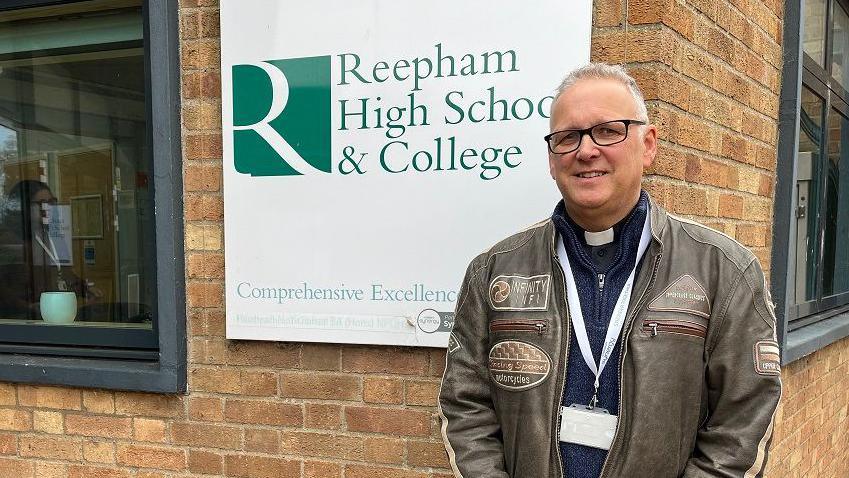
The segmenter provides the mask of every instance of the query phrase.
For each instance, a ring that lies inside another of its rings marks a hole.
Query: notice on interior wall
[[[221,38],[227,338],[242,339],[446,347],[460,287],[468,262],[500,239],[550,215],[560,195],[549,174],[545,141],[549,112],[556,87],[567,71],[589,61],[592,2],[437,1],[413,3],[372,0],[293,2],[266,0],[221,0]]]

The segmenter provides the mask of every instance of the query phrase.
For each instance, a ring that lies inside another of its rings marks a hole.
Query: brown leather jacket
[[[775,318],[760,265],[752,253],[729,237],[703,226],[670,215],[651,202],[652,241],[643,257],[621,336],[619,423],[601,477],[754,477],[762,474],[781,391],[779,350],[775,339]],[[570,332],[563,271],[555,252],[555,228],[549,219],[507,238],[474,259],[469,266],[459,296],[439,401],[444,441],[455,476],[469,478],[535,478],[563,476],[558,441],[560,403],[563,392]]]

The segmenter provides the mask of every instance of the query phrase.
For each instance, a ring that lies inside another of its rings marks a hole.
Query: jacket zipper
[[[605,274],[603,273],[599,273],[597,274],[598,280],[598,286],[600,292],[604,289],[605,281]]]
[[[633,322],[642,305],[643,300],[649,290],[653,287],[660,261],[662,257],[662,252],[655,257],[652,271],[649,282],[646,288],[642,291],[636,304],[635,308],[628,321],[628,325],[627,329],[622,335],[622,352],[619,365],[619,398],[617,418],[620,421],[622,417],[622,392],[623,374],[622,369],[627,352],[627,337],[633,326]],[[610,450],[608,450],[608,454],[598,477],[604,477],[610,458]],[[620,434],[622,427],[618,425],[611,445],[611,450],[613,445]]]
[[[700,324],[683,320],[655,319],[651,319],[651,321],[645,322],[642,327],[643,332],[647,332],[652,337],[656,337],[659,331],[661,332],[674,333],[699,337],[704,338],[706,335],[706,327]]]
[[[489,327],[490,332],[505,331],[530,332],[535,332],[542,336],[547,329],[548,325],[545,320],[519,319],[498,319],[490,322]]]
[[[553,436],[558,465],[558,471],[560,478],[564,478],[563,463],[560,449],[559,428],[562,403],[565,390],[565,384],[568,366],[568,357],[571,334],[571,319],[567,299],[567,293],[565,279],[565,273],[560,262],[557,254],[555,252],[554,259],[561,274],[563,285],[563,303],[566,319],[564,323],[565,337],[561,336],[561,339],[564,343],[564,353],[560,355],[563,362],[563,373],[562,380],[559,387],[559,398],[556,403],[555,408],[553,428]]]

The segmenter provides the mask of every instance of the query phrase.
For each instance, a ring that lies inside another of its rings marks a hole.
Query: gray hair
[[[569,88],[581,80],[590,79],[605,79],[617,81],[627,88],[634,99],[636,110],[636,117],[635,119],[648,122],[648,113],[644,98],[634,78],[628,74],[624,67],[620,65],[613,65],[599,62],[597,63],[590,63],[569,72],[562,81],[557,89],[552,106],[552,110],[558,98]]]

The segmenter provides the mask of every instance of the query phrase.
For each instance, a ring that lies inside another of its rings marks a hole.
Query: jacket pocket
[[[700,323],[680,318],[673,319],[647,318],[643,321],[642,332],[650,337],[655,337],[662,333],[677,334],[701,338],[704,339],[707,331],[707,327]]]
[[[543,319],[498,319],[490,321],[489,328],[490,333],[499,332],[524,332],[537,333],[538,335],[542,335],[548,330],[548,322]]]

